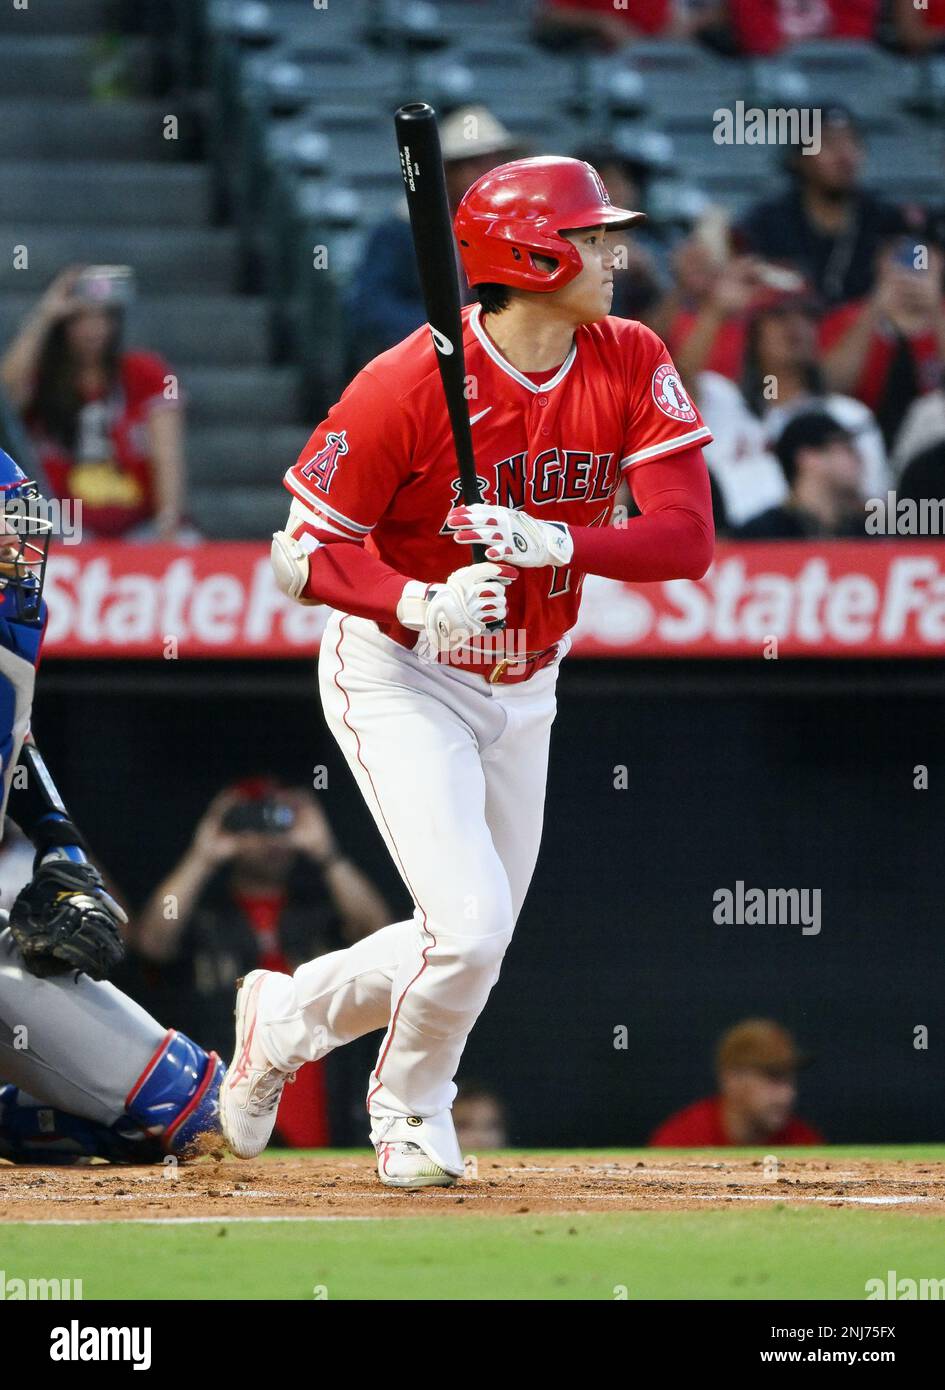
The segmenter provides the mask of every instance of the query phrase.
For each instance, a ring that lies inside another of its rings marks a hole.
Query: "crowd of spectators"
[[[945,437],[945,289],[941,207],[899,206],[868,191],[861,180],[867,142],[852,112],[839,104],[822,107],[821,147],[814,153],[784,150],[784,191],[760,199],[735,221],[720,207],[710,205],[686,235],[653,219],[626,236],[618,259],[613,313],[645,321],[664,338],[714,437],[704,453],[713,479],[718,533],[746,539],[863,537],[866,498],[886,495],[912,460]],[[351,309],[352,341],[374,356],[423,322],[424,314],[404,210],[400,208],[372,233],[353,281]],[[449,193],[454,206],[471,176],[526,149],[486,109],[472,106],[454,111],[443,126]],[[644,151],[597,142],[573,151],[599,169],[615,203],[646,211],[653,168]],[[920,477],[935,485],[936,471],[925,470]]]
[[[720,53],[757,57],[771,57],[797,42],[825,39],[882,40],[905,53],[921,54],[945,47],[945,2],[938,0],[842,0],[541,0],[536,20],[536,34],[540,41],[555,47],[583,43],[603,51],[613,51],[650,39],[679,39],[700,41]]]
[[[630,128],[568,150],[598,167],[615,203],[646,211],[650,220],[626,235],[618,258],[613,313],[646,322],[663,337],[714,438],[707,450],[720,537],[843,537],[868,534],[855,520],[866,500],[896,488],[908,470],[908,487],[942,492],[934,452],[927,467],[910,468],[945,438],[945,206],[902,205],[871,190],[863,179],[869,137],[849,108],[822,102],[819,149],[783,148],[783,189],[765,193],[736,218],[722,204],[707,204],[689,225],[662,221],[650,198],[660,166]],[[46,493],[82,504],[81,535],[89,539],[188,541],[199,539],[187,516],[183,389],[170,363],[126,342],[126,311],[134,291],[132,267],[70,267],[61,272],[18,328],[0,357],[0,387],[23,418]],[[878,39],[913,54],[945,46],[945,1],[879,0],[545,0],[536,10],[536,39],[543,43],[604,48],[666,37],[708,42],[725,52],[767,56],[806,38]],[[348,377],[425,320],[405,202],[400,198],[364,238],[363,252],[346,288]],[[496,164],[540,150],[481,104],[448,111],[440,129],[449,199],[454,210],[469,184]],[[858,501],[811,506],[815,459],[839,466],[841,453],[858,462],[841,487]],[[782,447],[782,433],[798,416],[813,412],[811,422]],[[825,413],[836,425],[836,440],[823,446]]]

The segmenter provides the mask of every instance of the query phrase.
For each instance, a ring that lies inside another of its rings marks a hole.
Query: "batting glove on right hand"
[[[415,631],[425,631],[432,647],[438,651],[450,651],[464,645],[472,638],[484,634],[492,623],[504,623],[507,613],[505,589],[518,575],[513,567],[483,561],[454,571],[445,582],[425,585],[420,581],[408,581],[398,602],[397,616],[402,625]]]

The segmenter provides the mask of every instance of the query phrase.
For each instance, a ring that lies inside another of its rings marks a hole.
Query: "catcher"
[[[110,895],[52,781],[29,729],[36,669],[47,617],[42,594],[52,524],[43,497],[12,459],[0,449],[0,836],[8,812],[35,846],[33,875],[0,923],[0,1156],[17,1161],[65,1161],[95,1156],[117,1161],[158,1162],[166,1152],[185,1153],[200,1133],[217,1130],[217,1100],[223,1063],[180,1033],[162,1028],[150,1015],[105,980],[123,958],[124,911]]]

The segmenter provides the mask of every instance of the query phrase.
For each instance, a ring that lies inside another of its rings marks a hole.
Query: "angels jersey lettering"
[[[606,526],[610,521],[621,475],[646,462],[711,440],[712,436],[690,400],[662,341],[642,323],[610,317],[576,331],[571,351],[556,373],[539,386],[507,362],[484,330],[477,305],[464,310],[464,344],[473,448],[484,501],[524,510],[537,517],[584,526]],[[315,432],[284,480],[289,491],[340,538],[362,542],[384,562],[411,579],[443,581],[451,571],[472,562],[445,528],[445,517],[461,496],[453,443],[429,329],[426,325],[363,368]],[[522,569],[508,589],[508,627],[524,631],[527,651],[540,651],[559,640],[577,621],[582,572],[550,568]]]

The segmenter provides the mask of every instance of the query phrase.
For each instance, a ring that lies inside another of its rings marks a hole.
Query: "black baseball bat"
[[[428,103],[416,102],[401,106],[395,113],[395,128],[420,282],[447,407],[458,465],[463,500],[470,505],[481,501],[469,423],[459,290],[453,232],[435,110]],[[485,546],[472,546],[475,562],[485,560]],[[490,630],[501,628],[502,624],[490,624]]]

